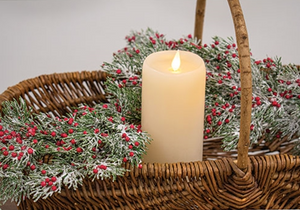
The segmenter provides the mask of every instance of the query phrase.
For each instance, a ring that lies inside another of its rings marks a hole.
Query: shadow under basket
[[[87,177],[82,185],[76,191],[65,187],[61,193],[57,193],[46,199],[40,199],[36,202],[28,198],[21,202],[17,209],[24,210],[61,210],[65,209],[74,210],[93,210],[102,209],[109,210],[114,209],[118,210],[141,209],[163,209],[167,210],[174,209],[295,209],[300,208],[300,158],[288,154],[293,147],[293,142],[286,139],[278,139],[270,143],[262,139],[255,145],[245,151],[239,148],[237,151],[225,152],[221,149],[222,138],[204,139],[204,161],[183,163],[172,163],[156,164],[144,163],[141,169],[127,164],[126,168],[131,169],[124,176],[120,176],[114,181],[108,179],[91,181]],[[35,112],[53,113],[54,115],[61,116],[71,111],[71,107],[75,107],[82,102],[91,106],[101,102],[106,102],[104,82],[108,74],[100,71],[82,72],[76,72],[45,75],[23,81],[13,87],[9,87],[5,92],[0,95],[0,103],[22,97]],[[249,53],[249,49],[242,51],[248,34],[238,30],[245,24],[238,0],[233,0],[229,2],[235,26],[237,39],[239,46],[239,56],[250,60],[249,56],[243,56],[243,52]],[[196,14],[204,15],[205,1],[198,0]],[[239,165],[239,159],[245,159],[246,167]],[[245,69],[245,62],[242,58],[240,62],[241,70]],[[246,114],[251,116],[251,112]]]

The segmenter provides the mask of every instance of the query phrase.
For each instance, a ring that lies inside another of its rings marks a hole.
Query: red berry
[[[34,152],[32,148],[30,148],[27,150],[28,154],[33,154],[33,152]]]
[[[134,142],[135,146],[139,146],[139,142],[135,142],[135,144]]]
[[[125,139],[127,142],[131,140],[130,139],[127,135],[125,138]]]
[[[73,118],[70,118],[68,122],[69,125],[72,125],[73,121],[74,121]],[[74,115],[76,114],[75,112]]]
[[[138,167],[140,169],[142,169],[143,165],[142,167],[142,164],[139,164]]]
[[[35,165],[31,165],[30,168],[31,170],[35,170],[36,168],[36,166]]]
[[[230,121],[231,120],[227,119],[226,118],[225,123],[229,123]]]
[[[52,191],[58,190],[57,189],[57,187],[55,186],[53,186],[51,187]]]
[[[72,144],[76,144],[76,143],[75,139],[73,139],[69,142]]]
[[[268,88],[267,90],[268,92],[272,92],[272,88]]]
[[[75,131],[73,129],[69,129],[68,132],[70,134],[71,134]]]
[[[134,147],[131,145],[129,145],[128,148],[131,149]]]
[[[52,177],[51,180],[53,182],[54,182],[58,179],[56,177]]]
[[[41,172],[42,174],[46,174],[46,170],[42,170]]]
[[[220,125],[218,126],[222,125],[222,122],[221,121],[218,121],[217,125]]]
[[[12,145],[10,145],[9,148],[9,150],[14,150],[14,146]]]
[[[108,120],[111,122],[113,122],[113,117],[109,117]]]
[[[2,168],[3,168],[4,171],[6,169],[10,166],[8,164],[4,164]]]
[[[109,108],[108,107],[107,103],[106,105],[105,103],[102,107],[105,109]]]
[[[53,185],[53,182],[52,181],[48,181],[48,185],[51,186]]]
[[[61,136],[62,138],[66,138],[68,135],[66,133],[62,133]]]
[[[95,134],[98,134],[100,131],[97,127],[94,131]]]
[[[83,134],[87,134],[87,131],[83,131]]]
[[[80,147],[75,150],[79,153],[83,152],[82,147],[81,149]]]
[[[129,154],[131,157],[134,156],[134,152],[130,152]]]
[[[41,184],[42,187],[45,187],[47,185],[45,181],[42,181]]]
[[[125,156],[123,159],[123,162],[127,162],[127,158]]]
[[[6,156],[8,156],[9,152],[7,151],[3,151],[3,155]]]
[[[17,155],[17,153],[13,152],[11,155],[12,157],[16,157]]]
[[[93,169],[93,173],[96,174],[98,173],[98,170],[97,169]]]
[[[117,74],[121,74],[123,72],[119,69],[117,70],[116,71]]]

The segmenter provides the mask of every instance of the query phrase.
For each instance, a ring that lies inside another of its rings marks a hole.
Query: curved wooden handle
[[[235,30],[237,43],[238,47],[240,68],[241,86],[241,107],[240,130],[240,135],[238,145],[238,153],[237,166],[242,170],[246,169],[249,161],[248,155],[248,151],[250,143],[250,127],[251,121],[252,99],[252,81],[251,70],[250,55],[248,35],[244,18],[243,14],[239,0],[228,0],[228,2],[231,12],[234,23]],[[205,4],[205,0],[197,0],[196,12],[196,18],[197,15],[201,16],[195,19],[195,26],[197,25],[197,28],[195,27],[195,36],[202,39]],[[204,11],[202,13],[197,11]],[[196,29],[198,34],[196,36]]]
[[[206,4],[206,0],[197,0],[196,9],[195,20],[194,37],[198,37],[196,38],[200,39],[200,43],[202,43],[203,31],[204,22],[205,10]]]

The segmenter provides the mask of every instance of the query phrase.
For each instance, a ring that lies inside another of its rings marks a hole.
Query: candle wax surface
[[[144,162],[153,162],[164,163],[197,161],[202,160],[203,129],[205,96],[205,84],[206,74],[203,60],[198,55],[188,52],[180,51],[181,64],[179,70],[173,72],[171,65],[173,59],[176,51],[163,51],[152,54],[146,58],[143,66],[142,101],[142,130],[148,132],[153,140],[148,146],[149,149],[143,159]]]

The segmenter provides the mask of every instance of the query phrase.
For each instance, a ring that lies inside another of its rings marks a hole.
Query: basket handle
[[[249,147],[250,143],[250,127],[251,121],[252,99],[252,81],[251,70],[250,55],[248,35],[244,18],[243,14],[239,0],[227,0],[230,8],[235,29],[239,57],[241,84],[241,107],[240,130],[240,135],[238,143],[238,148],[237,166],[242,170],[246,169],[249,161],[248,154]],[[202,40],[204,18],[205,10],[206,0],[197,0],[196,11],[194,36]]]

